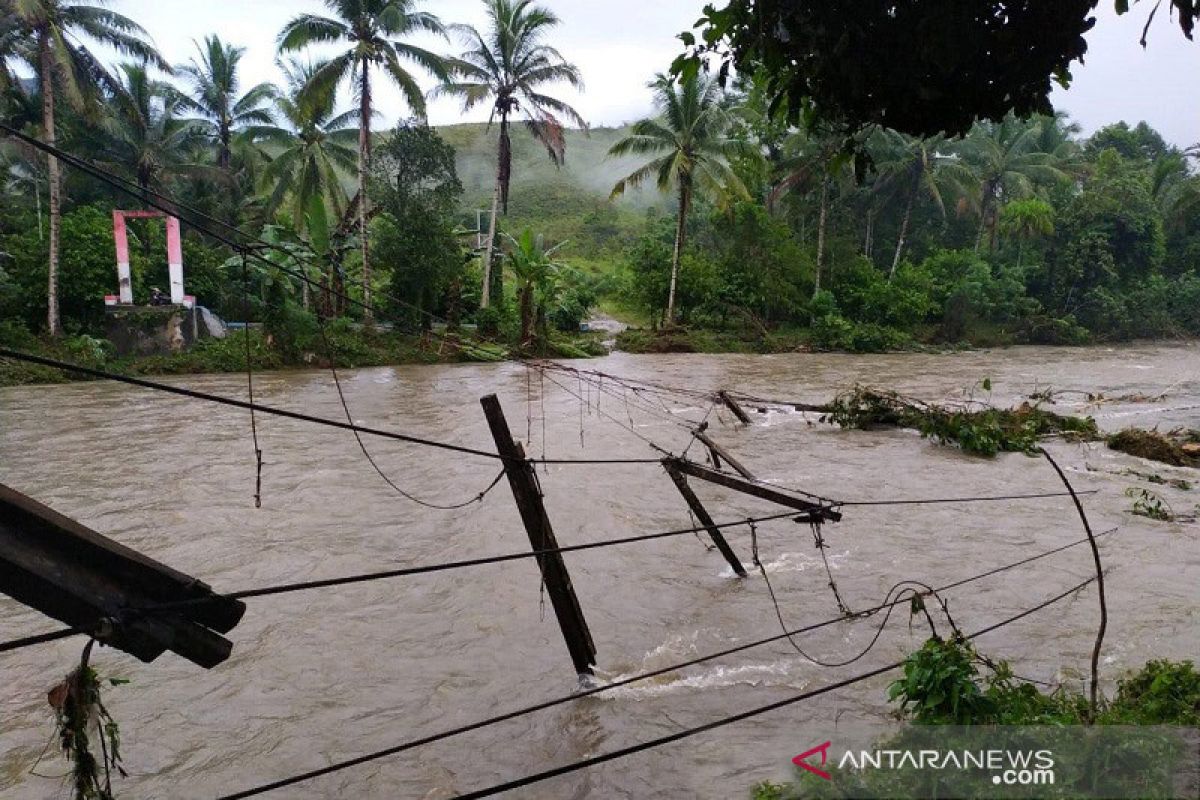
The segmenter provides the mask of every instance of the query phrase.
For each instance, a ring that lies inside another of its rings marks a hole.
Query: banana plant
[[[553,256],[565,243],[546,248],[543,234],[534,234],[531,229],[525,229],[518,239],[502,233],[510,248],[507,254],[507,261],[516,281],[521,330],[520,341],[522,348],[533,344],[535,336],[534,328],[535,320],[543,318],[547,307],[552,304],[563,287],[562,277],[568,267],[554,260]]]

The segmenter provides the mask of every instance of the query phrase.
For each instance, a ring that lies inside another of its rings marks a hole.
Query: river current
[[[106,705],[120,724],[127,777],[114,787],[123,798],[209,798],[301,772],[569,692],[578,682],[532,559],[250,600],[228,661],[207,672],[169,653],[150,665],[100,647],[92,658],[100,674],[131,680],[106,692]],[[401,498],[372,471],[350,433],[259,414],[263,507],[254,508],[254,457],[247,412],[107,382],[0,389],[0,481],[131,547],[224,591],[526,550],[530,546],[506,482],[463,510],[436,511]],[[708,415],[710,434],[764,481],[854,501],[1059,492],[1063,487],[1046,460],[1013,453],[983,460],[900,431],[843,431],[803,414],[772,410],[739,427],[726,411],[684,398],[630,397],[509,364],[369,368],[340,373],[354,422],[494,451],[478,398],[494,391],[529,455],[561,459],[654,458],[646,438],[676,453],[690,443],[687,424]],[[823,669],[780,641],[283,789],[267,798],[444,798],[636,743],[782,699],[904,657],[929,633],[904,607],[866,657],[844,668]],[[1141,345],[1117,348],[1019,348],[937,355],[616,355],[572,365],[670,385],[820,404],[858,381],[938,402],[966,396],[1008,407],[1045,388],[1103,394],[1105,401],[1062,395],[1055,410],[1093,415],[1102,428],[1200,426],[1200,346]],[[775,609],[757,570],[741,580],[697,537],[689,535],[566,554],[566,563],[596,644],[600,681],[652,670],[779,632]],[[1052,441],[1048,446],[1080,491],[1095,530],[1119,529],[1102,539],[1111,618],[1100,665],[1105,687],[1151,658],[1195,658],[1200,652],[1200,524],[1159,522],[1131,514],[1130,486],[1153,489],[1180,515],[1196,511],[1200,491],[1150,483],[1132,471],[1197,482],[1195,471],[1146,462],[1091,444]],[[1083,530],[1068,497],[971,504],[847,506],[843,521],[823,527],[833,577],[851,609],[874,606],[899,579],[945,584],[1080,538]],[[756,781],[787,777],[792,756],[826,740],[888,725],[887,675],[650,751],[526,787],[511,796],[537,798],[743,798]],[[537,468],[547,510],[562,546],[689,526],[690,514],[658,464],[552,464]],[[45,692],[78,660],[81,640],[71,639],[0,655],[0,796],[19,800],[69,796]],[[982,653],[1010,660],[1018,674],[1077,687],[1087,671],[1098,615],[1095,587],[977,640]],[[1078,547],[946,593],[957,623],[975,630],[1059,593],[1094,573],[1088,548]],[[758,525],[759,552],[786,621],[792,628],[838,616],[809,527],[783,520]],[[393,481],[422,499],[443,505],[469,499],[497,475],[493,460],[368,437],[370,452]],[[343,413],[328,371],[257,374],[254,395],[265,404],[336,418]],[[796,641],[819,661],[840,661],[861,651],[879,624],[878,618],[833,624]],[[692,484],[719,523],[772,513],[780,507],[693,479]],[[0,597],[0,640],[51,630],[58,623]],[[244,398],[245,375],[170,377],[168,383]],[[750,532],[731,527],[729,543],[749,564]]]

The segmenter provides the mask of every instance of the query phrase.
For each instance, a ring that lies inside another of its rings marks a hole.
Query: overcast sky
[[[1185,146],[1200,142],[1200,93],[1196,92],[1200,68],[1200,41],[1189,43],[1163,10],[1152,28],[1146,51],[1137,43],[1150,5],[1141,2],[1130,14],[1118,18],[1112,10],[1114,0],[1101,0],[1098,25],[1088,37],[1089,51],[1085,64],[1074,67],[1075,81],[1070,91],[1055,91],[1054,102],[1089,132],[1108,122],[1146,120],[1177,145]],[[582,70],[587,90],[579,96],[566,89],[558,91],[594,125],[616,125],[639,118],[651,109],[645,83],[657,71],[664,70],[682,46],[674,36],[694,23],[704,3],[700,0],[542,0],[563,19],[552,43]],[[259,81],[280,79],[274,63],[276,34],[287,20],[299,12],[324,12],[320,0],[116,0],[111,7],[142,23],[170,62],[184,61],[195,53],[192,40],[214,31],[226,41],[247,47],[244,63],[247,86]],[[431,0],[421,5],[446,21],[485,25],[479,0]],[[378,89],[377,102],[384,118],[375,125],[390,124],[408,113],[397,92]],[[441,100],[430,105],[430,123],[439,124],[486,118],[486,112],[465,119],[453,101]],[[430,39],[426,46],[445,52],[458,49]]]

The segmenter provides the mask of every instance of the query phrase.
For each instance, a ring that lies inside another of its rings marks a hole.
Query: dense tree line
[[[671,324],[673,317],[693,326],[771,328],[808,325],[817,346],[875,349],[913,341],[1062,343],[1200,333],[1193,307],[1200,298],[1200,180],[1193,167],[1200,148],[1178,149],[1145,124],[1114,123],[1086,138],[1062,115],[975,123],[961,138],[915,137],[878,127],[858,136],[852,147],[870,169],[855,175],[844,128],[790,128],[768,113],[766,96],[753,81],[722,94],[714,78],[701,74],[685,75],[659,98],[659,117],[638,123],[614,152],[665,153],[614,187],[651,177],[680,193],[673,236],[663,221],[651,222],[631,252],[625,275],[625,296],[655,323]],[[712,180],[713,157],[731,174]],[[692,210],[693,191],[701,202]]]
[[[396,142],[425,147],[430,135],[418,132],[427,102],[416,77],[429,75],[439,83],[436,91],[458,97],[466,108],[490,102],[500,125],[496,193],[502,214],[508,206],[510,120],[522,119],[556,164],[564,160],[562,122],[585,125],[574,109],[546,92],[553,83],[581,84],[578,70],[544,42],[558,17],[528,0],[483,0],[492,27],[485,31],[446,23],[409,0],[325,0],[328,16],[301,13],[286,24],[276,41],[285,84],[243,87],[240,65],[245,49],[208,35],[188,62],[172,66],[135,21],[103,6],[59,0],[0,1],[0,112],[6,124],[132,180],[142,191],[175,197],[242,230],[288,243],[294,265],[321,264],[306,284],[278,272],[255,280],[291,284],[282,297],[317,315],[370,317],[376,308],[395,309],[394,296],[413,292],[399,303],[423,319],[447,298],[429,293],[434,285],[463,290],[465,302],[487,306],[489,269],[483,269],[477,290],[441,273],[447,263],[461,271],[465,238],[446,227],[458,209],[444,200],[429,207],[425,218],[415,214],[395,194]],[[100,244],[103,210],[137,203],[99,181],[75,171],[63,172],[58,160],[6,139],[0,146],[4,208],[0,229],[0,313],[51,334],[95,328],[98,314],[83,298],[96,302],[112,282],[102,278],[110,247],[81,252],[77,232]],[[237,290],[222,270],[229,253],[209,244],[209,254],[188,259],[189,285],[204,303],[236,316]],[[413,120],[386,140],[387,158],[373,159],[375,95],[380,80],[398,86]],[[468,48],[460,54],[436,53],[412,43],[419,33],[460,37]],[[153,268],[148,239],[156,235],[139,227],[135,276]],[[379,238],[393,257],[382,276],[374,273],[370,244]],[[346,48],[329,58],[315,60],[294,54],[329,43]],[[111,47],[130,60],[105,65],[93,47]],[[498,237],[495,208],[487,255]],[[432,257],[426,234],[445,250]],[[62,297],[72,298],[65,315],[59,305]],[[350,109],[340,103],[347,94],[355,101]]]
[[[819,347],[880,350],[916,341],[1065,342],[1200,333],[1200,182],[1195,167],[1200,150],[1174,148],[1146,125],[1113,124],[1086,138],[1062,115],[975,121],[961,136],[913,135],[879,125],[851,129],[834,115],[791,113],[769,71],[745,71],[726,89],[719,74],[684,68],[652,80],[656,114],[629,127],[611,153],[646,160],[612,187],[614,198],[644,183],[662,190],[663,200],[638,231],[618,226],[604,234],[611,275],[600,279],[571,268],[571,249],[531,231],[505,230],[517,120],[557,166],[565,160],[564,124],[587,130],[577,111],[547,91],[581,84],[580,72],[551,45],[557,16],[527,0],[483,0],[489,23],[484,30],[448,23],[404,0],[326,0],[328,15],[299,14],[277,36],[283,84],[242,85],[243,48],[208,35],[185,62],[171,65],[135,22],[108,8],[60,0],[0,1],[0,112],[7,124],[97,163],[150,192],[163,192],[274,244],[274,267],[258,265],[243,288],[240,258],[189,230],[184,241],[189,290],[224,316],[310,330],[316,318],[370,318],[374,309],[407,328],[426,328],[434,318],[477,322],[483,331],[529,347],[555,327],[570,331],[601,297],[657,326],[719,329],[750,338],[800,330]],[[98,300],[114,283],[108,210],[137,204],[106,185],[10,140],[0,142],[0,322],[50,334],[96,332],[104,316]],[[434,93],[490,110],[496,144],[492,213],[480,232],[458,226],[462,192],[452,149],[422,122],[426,99],[416,77],[434,79]],[[131,257],[140,301],[153,283],[165,284],[161,229],[136,224]],[[371,133],[379,80],[398,86],[412,118],[390,133]],[[462,43],[460,53],[437,53],[412,43],[418,32]],[[297,54],[318,43],[343,49],[317,61]],[[128,60],[109,66],[89,47],[113,47]]]

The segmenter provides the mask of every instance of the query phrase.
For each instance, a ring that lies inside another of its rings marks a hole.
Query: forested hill
[[[607,154],[612,145],[628,132],[628,128],[592,128],[586,134],[577,130],[566,130],[566,161],[557,169],[541,145],[531,137],[520,122],[512,127],[513,162],[508,227],[513,228],[535,223],[539,230],[554,238],[572,238],[578,223],[591,212],[623,218],[665,201],[653,184],[633,191],[611,204],[608,198],[614,183],[644,163],[646,156],[612,157]],[[489,209],[495,180],[498,128],[481,122],[437,127],[438,134],[456,150],[458,175],[464,186],[463,209]]]

